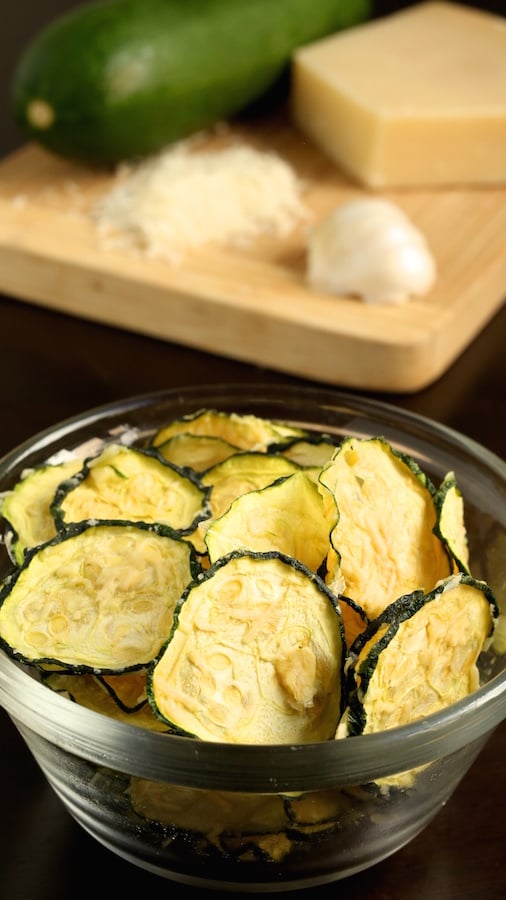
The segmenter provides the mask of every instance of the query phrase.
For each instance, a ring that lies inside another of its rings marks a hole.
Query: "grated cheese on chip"
[[[161,258],[175,264],[180,263],[186,251],[211,243],[245,246],[262,233],[279,237],[288,234],[305,215],[299,180],[289,164],[273,152],[262,152],[246,145],[235,145],[215,150],[195,149],[195,140],[190,139],[174,145],[160,154],[138,164],[120,167],[113,188],[101,198],[95,210],[95,217],[99,233],[109,246],[139,251],[150,257]]]

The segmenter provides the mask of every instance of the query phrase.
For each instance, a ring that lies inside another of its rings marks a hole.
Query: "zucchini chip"
[[[53,465],[49,464],[29,470],[13,489],[4,496],[0,510],[9,527],[9,538],[6,542],[11,560],[17,565],[21,565],[27,550],[44,543],[56,536],[56,527],[51,511],[51,506],[56,490],[62,482],[76,474],[82,467],[83,459],[73,459],[62,463]]]
[[[464,503],[462,494],[458,486],[454,473],[450,472],[446,476],[435,496],[435,503],[438,516],[435,528],[435,533],[440,539],[446,548],[455,570],[469,574],[469,552],[464,513]]]
[[[369,623],[369,621],[363,609],[351,599],[340,593],[338,596],[347,647],[350,648],[356,640],[360,634],[362,634]]]
[[[280,455],[271,455],[259,452],[242,452],[234,455],[208,470],[202,477],[202,484],[211,489],[210,496],[211,517],[215,519],[222,515],[236,498],[248,492],[266,487],[278,479],[294,473],[301,471],[299,466]]]
[[[299,465],[304,468],[317,469],[323,468],[332,458],[336,450],[336,444],[330,442],[328,438],[307,440],[300,439],[290,444],[285,448],[281,448],[279,452]]]
[[[227,512],[213,522],[207,530],[205,539],[211,563],[236,550],[266,551],[277,550],[300,561],[312,571],[317,572],[329,553],[329,536],[337,518],[337,512],[332,520],[325,516],[322,496],[314,482],[301,471],[281,479],[258,491],[251,491],[239,497],[231,505]]]
[[[164,459],[181,468],[190,468],[197,474],[201,474],[213,466],[223,461],[240,450],[221,438],[212,436],[181,433],[173,436],[157,447],[159,453]]]
[[[142,525],[98,523],[57,537],[28,556],[22,567],[13,574],[0,593],[0,638],[10,654],[30,664],[58,663],[70,670],[111,674],[145,666],[155,658],[171,630],[175,604],[195,573],[193,552],[189,542]]]
[[[188,472],[183,472],[164,460],[156,453],[118,444],[110,444],[95,457],[88,458],[80,472],[70,481],[65,482],[56,493],[51,509],[59,529],[91,519],[111,521],[124,521],[166,525],[182,533],[190,533],[200,519],[207,515],[207,490]]]
[[[99,684],[102,685],[119,707],[129,713],[137,710],[148,702],[147,693],[146,673],[144,669],[135,671],[127,672],[117,675],[99,675],[95,676]]]
[[[301,743],[328,739],[333,736],[342,707],[341,696],[344,639],[339,607],[321,579],[295,560],[274,552],[262,554],[233,554],[220,560],[188,588],[175,614],[174,628],[168,642],[148,674],[148,693],[156,713],[182,732],[206,740],[236,743]]]
[[[340,725],[338,736],[375,732],[406,724],[436,712],[465,697],[479,686],[478,658],[492,637],[498,612],[494,596],[487,585],[464,574],[456,574],[441,582],[428,595],[419,590],[400,598],[389,606],[363,633],[352,648],[350,673],[352,686],[349,691],[348,708],[343,718],[344,734]]]
[[[437,516],[434,498],[435,489],[413,459],[396,451],[381,437],[369,439],[346,438],[329,464],[323,468],[320,478],[321,485],[329,491],[337,505],[339,518],[331,536],[332,549],[329,555],[329,581],[340,583],[340,590],[361,606],[370,620],[374,619],[390,603],[402,595],[420,589],[425,593],[433,589],[437,582],[451,574],[452,569],[445,546],[434,532]]]
[[[229,508],[234,500],[246,493],[266,487],[282,477],[301,471],[299,466],[280,455],[269,455],[262,452],[239,452],[208,470],[201,476],[201,484],[210,491],[208,499],[209,513],[205,520],[201,520],[191,538],[198,552],[203,553],[207,552],[204,538],[208,528],[214,520],[222,516]]]
[[[108,717],[144,728],[151,731],[164,732],[169,731],[168,726],[155,716],[147,700],[138,703],[130,709],[123,704],[118,702],[117,696],[106,688],[103,678],[88,674],[64,674],[52,673],[44,677],[44,683],[52,690],[65,696],[71,701]],[[111,677],[116,679],[131,678],[135,675],[145,683],[146,678],[145,673],[130,673]]]
[[[317,838],[327,832],[342,828],[347,822],[358,821],[367,814],[360,807],[365,802],[356,796],[349,790],[329,790],[305,793],[298,797],[287,797],[287,810],[291,820],[290,832],[297,835]]]
[[[210,843],[222,849],[222,837],[232,834],[238,835],[278,833],[289,824],[286,814],[284,800],[278,795],[259,795],[220,791],[209,791],[166,784],[136,777],[130,779],[129,795],[133,808],[143,818],[187,832],[205,836]]]
[[[265,451],[271,444],[282,444],[307,435],[306,430],[251,415],[244,415],[211,409],[203,409],[173,421],[158,430],[152,440],[152,444],[157,447],[161,445],[176,434],[185,433],[218,437],[243,450]]]

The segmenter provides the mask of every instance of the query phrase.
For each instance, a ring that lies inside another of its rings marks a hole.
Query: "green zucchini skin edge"
[[[340,706],[339,715],[343,714],[346,698],[344,689],[345,681],[346,646],[344,630],[338,599],[335,594],[331,591],[318,574],[314,573],[298,560],[277,551],[258,552],[254,551],[246,552],[238,550],[216,560],[208,569],[202,572],[188,584],[174,610],[172,627],[169,636],[157,655],[147,669],[147,696],[152,709],[157,718],[169,725],[174,733],[199,740],[199,737],[183,730],[163,716],[158,708],[154,695],[153,684],[153,671],[164,653],[178,627],[179,621],[179,615],[184,604],[189,595],[196,586],[213,577],[214,573],[224,566],[232,559],[244,558],[270,560],[280,560],[306,575],[311,581],[315,582],[319,590],[327,597],[336,613],[336,621],[339,631],[343,648],[339,673],[340,691]]]
[[[288,441],[271,443],[266,452],[272,454],[281,453],[288,450],[294,445],[301,441],[310,445],[317,447],[322,444],[328,443],[334,446],[337,451],[342,441],[342,437],[323,432],[314,433],[309,431],[301,436],[296,436]]]
[[[104,166],[158,152],[164,146],[235,115],[269,91],[286,72],[292,51],[301,45],[369,18],[371,0],[250,0],[246,3],[230,0],[109,0],[84,4],[51,22],[28,46],[17,64],[11,87],[12,113],[23,134],[59,155]],[[30,103],[40,101],[54,114],[42,120],[30,116]]]

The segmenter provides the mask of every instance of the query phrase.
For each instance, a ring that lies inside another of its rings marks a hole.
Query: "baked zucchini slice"
[[[70,478],[82,468],[83,459],[72,459],[59,464],[48,464],[29,470],[11,490],[4,495],[0,508],[1,514],[6,521],[8,528],[6,544],[11,560],[17,565],[21,565],[27,550],[42,544],[56,536],[56,527],[51,511],[51,506],[56,490],[65,480]]]
[[[44,676],[44,684],[53,691],[61,694],[71,701],[108,717],[144,728],[151,731],[168,732],[169,727],[154,715],[150,706],[146,699],[131,707],[122,702],[118,702],[118,698],[123,691],[108,690],[106,685],[105,678],[88,674],[70,674],[50,673]],[[145,689],[146,673],[135,673],[112,676],[109,678],[120,679],[138,677],[139,683],[143,682]]]
[[[132,672],[127,672],[117,675],[100,675],[94,676],[99,684],[104,688],[118,706],[126,712],[134,712],[141,708],[148,702],[147,693],[146,674],[145,670],[137,670]]]
[[[344,638],[338,604],[321,579],[296,560],[273,553],[235,554],[222,558],[188,588],[176,610],[172,635],[148,673],[148,693],[155,712],[181,732],[206,740],[236,743],[301,743],[328,739],[333,736],[342,707],[342,672],[344,660]]]
[[[418,590],[395,601],[365,630],[351,650],[350,679],[348,706],[338,732],[339,737],[379,731],[406,724],[436,712],[466,696],[479,686],[478,657],[491,640],[498,615],[498,608],[491,589],[484,583],[460,572],[440,582],[428,595]]]
[[[265,451],[272,444],[281,444],[303,437],[308,433],[303,429],[294,427],[250,414],[229,413],[214,409],[201,409],[194,413],[172,421],[158,430],[152,440],[152,444],[158,447],[177,434],[185,433],[218,437],[243,450]]]
[[[211,563],[237,550],[266,551],[275,550],[299,560],[312,571],[318,572],[329,552],[329,535],[336,522],[337,511],[332,520],[325,515],[322,496],[314,482],[302,470],[277,481],[263,489],[246,493],[236,499],[222,516],[214,520],[206,532],[205,541]]]
[[[368,617],[362,607],[349,598],[342,594],[337,594],[343,623],[345,638],[347,648],[351,647],[359,636],[364,632],[369,623]]]
[[[280,455],[270,455],[263,452],[251,451],[243,451],[235,454],[207,470],[201,477],[201,483],[208,491],[208,515],[199,522],[191,538],[198,552],[206,554],[205,535],[212,522],[223,515],[237,498],[251,491],[258,490],[271,484],[279,478],[301,471],[299,466]]]
[[[156,657],[171,630],[175,605],[187,585],[196,573],[193,548],[187,541],[141,524],[105,522],[81,527],[57,537],[28,555],[22,567],[14,572],[0,593],[0,641],[11,655],[33,665],[55,663],[74,671],[112,674],[146,666]]]
[[[458,486],[454,472],[450,472],[446,476],[435,495],[435,504],[437,512],[437,520],[435,528],[435,532],[446,548],[455,570],[470,574],[468,538],[465,521],[463,496]]]
[[[161,458],[158,453],[119,444],[109,444],[97,455],[86,460],[81,470],[73,479],[66,482],[57,490],[51,508],[58,529],[62,530],[73,524],[92,519],[111,521],[124,521],[166,525],[182,533],[191,533],[199,520],[208,516],[207,501],[208,492],[188,470],[184,472]]]
[[[302,467],[311,469],[322,468],[331,460],[336,450],[337,444],[330,441],[328,437],[323,438],[305,439],[299,439],[291,443],[284,448],[280,447],[278,451]]]
[[[305,793],[297,797],[288,797],[287,802],[287,810],[291,820],[290,834],[298,837],[317,838],[328,832],[343,828],[346,824],[366,817],[367,811],[361,808],[364,804],[364,798],[356,797],[350,790],[337,789]]]
[[[240,449],[219,437],[203,435],[196,435],[189,433],[181,433],[173,436],[157,447],[159,453],[166,460],[183,469],[188,468],[199,474],[223,461]]]
[[[142,817],[188,833],[201,834],[212,844],[223,850],[222,839],[227,835],[253,835],[277,833],[288,825],[284,801],[279,795],[258,795],[221,791],[209,791],[166,784],[136,777],[130,779],[129,796],[134,810]]]
[[[339,517],[331,536],[332,549],[329,556],[329,581],[338,582],[341,591],[361,606],[369,619],[373,619],[394,600],[403,595],[419,589],[426,593],[434,588],[437,582],[451,574],[452,568],[445,546],[434,532],[437,516],[434,498],[435,489],[413,459],[397,451],[382,437],[368,439],[346,438],[329,464],[323,468],[320,478],[321,486],[330,492],[337,505]]]

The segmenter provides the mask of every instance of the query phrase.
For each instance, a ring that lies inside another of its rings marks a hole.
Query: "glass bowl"
[[[118,855],[147,870],[181,883],[237,892],[282,891],[314,886],[349,876],[376,863],[398,850],[426,827],[450,797],[506,711],[506,677],[504,655],[494,646],[480,657],[481,685],[473,694],[438,713],[389,731],[309,744],[246,745],[217,743],[150,731],[87,709],[46,688],[29,670],[0,651],[0,700],[68,812],[92,835]],[[503,612],[506,604],[506,464],[478,444],[438,423],[376,401],[320,388],[226,385],[157,392],[98,408],[53,427],[15,449],[0,462],[0,491],[8,490],[25,470],[59,453],[127,425],[145,437],[170,420],[205,407],[275,419],[341,437],[382,435],[395,447],[411,455],[436,483],[453,470],[465,499],[473,576],[488,581]],[[420,769],[411,786],[391,787],[399,773]],[[11,568],[6,549],[2,546],[2,577]]]

